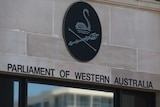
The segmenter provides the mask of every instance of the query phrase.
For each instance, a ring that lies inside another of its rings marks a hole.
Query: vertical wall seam
[[[111,18],[111,6],[109,6],[109,44],[108,42],[109,46],[111,43],[111,39],[112,31],[111,33],[112,28],[110,27],[112,27]]]
[[[136,60],[137,64],[137,68],[136,68],[138,73],[139,69],[139,51],[138,53],[139,49],[137,47],[136,52],[137,59],[136,57],[137,62]]]
[[[29,55],[27,53],[27,32],[25,32],[25,55]]]

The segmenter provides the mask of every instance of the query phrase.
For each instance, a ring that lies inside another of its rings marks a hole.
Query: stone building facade
[[[160,62],[160,2],[155,0],[81,0],[81,2],[85,2],[89,4],[93,7],[97,14],[101,23],[102,33],[101,45],[98,53],[92,60],[85,62],[78,61],[70,54],[65,44],[63,33],[63,23],[65,14],[69,6],[79,0],[1,0],[0,3],[0,74],[37,78],[46,78],[51,80],[72,81],[78,83],[102,85],[107,87],[111,87],[143,91],[152,92],[156,93],[156,107],[159,107],[160,103]],[[27,69],[38,69],[39,73],[31,72],[27,72]],[[81,76],[77,77],[76,74]]]

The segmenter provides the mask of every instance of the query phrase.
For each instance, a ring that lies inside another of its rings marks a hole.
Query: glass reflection
[[[18,103],[19,93],[19,82],[18,81],[14,81],[14,92],[13,90],[14,94],[14,107],[18,107]]]
[[[114,107],[113,103],[113,99],[114,95],[112,92],[106,92],[89,90],[73,88],[62,87],[56,86],[45,85],[41,84],[37,84],[29,83],[28,86],[28,106],[26,107]]]

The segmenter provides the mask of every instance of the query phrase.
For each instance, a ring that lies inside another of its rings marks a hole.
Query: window
[[[56,95],[55,98],[55,107],[72,107],[74,104],[74,98],[73,94],[61,93],[63,94]]]
[[[155,93],[145,92],[141,92],[137,91],[129,90],[116,89],[104,90],[107,87],[100,87],[96,88],[97,90],[84,89],[78,88],[72,88],[73,84],[69,85],[71,86],[64,87],[63,85],[63,81],[62,83],[54,82],[60,84],[60,86],[54,85],[55,84],[50,85],[46,84],[46,82],[39,84],[41,83],[30,83],[30,81],[26,81],[26,79],[20,79],[18,80],[5,78],[5,79],[0,78],[0,105],[2,105],[5,107],[57,107],[155,107]],[[84,86],[81,84],[78,86],[83,88],[85,85]],[[98,91],[97,92],[98,88],[103,90],[104,91]],[[91,88],[94,89],[94,86],[90,86]]]
[[[14,89],[13,93],[14,91],[13,95],[14,93],[14,107],[18,107],[18,103],[19,95],[18,97],[19,93],[19,82],[18,81],[14,81],[13,86],[14,84],[14,88],[12,89]]]
[[[40,84],[32,83],[28,83],[28,100],[27,104],[28,106],[26,107],[33,107],[31,106],[36,107],[42,107],[42,104],[44,105],[43,107],[49,107],[49,101],[52,100],[52,90],[56,89],[57,87],[50,85]]]
[[[93,98],[93,107],[114,107],[113,102],[113,97],[105,96],[107,97],[100,97],[96,96],[94,97]]]
[[[34,105],[28,105],[28,107],[34,107]]]
[[[19,81],[16,80],[11,78],[0,77],[0,106],[7,107],[18,107],[19,93]]]
[[[47,101],[45,102],[44,103],[43,107],[49,107],[49,102]]]
[[[61,95],[56,95],[55,98],[55,102],[54,107],[63,107],[63,96]]]
[[[121,107],[155,107],[155,102],[154,104],[155,97],[156,96],[152,93],[139,92],[133,91],[129,91],[123,90],[125,91],[121,91],[121,96],[120,94],[121,98],[120,96],[121,104],[120,103]]]
[[[73,94],[64,94],[64,106],[62,107],[72,107],[74,104],[74,98]]]
[[[111,92],[95,91],[93,90],[76,88],[59,86],[53,85],[42,84],[34,83],[28,83],[28,105],[27,107],[114,107],[113,104],[114,94],[115,93]],[[111,99],[112,101],[108,102],[110,101],[107,99]],[[93,97],[93,101],[92,99]],[[98,95],[100,96],[97,96]],[[43,106],[42,105],[43,103]],[[112,106],[109,106],[110,105]]]
[[[41,107],[41,103],[36,103],[34,107]]]
[[[89,107],[90,105],[90,96],[88,95],[77,95],[77,106],[80,107]]]

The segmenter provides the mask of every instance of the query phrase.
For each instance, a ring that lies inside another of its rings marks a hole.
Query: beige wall
[[[100,18],[102,26],[102,44],[99,52],[95,59],[94,59],[88,63],[93,64],[112,67],[117,68],[143,72],[160,74],[159,70],[160,68],[159,64],[160,60],[160,21],[160,12],[154,11],[145,10],[137,8],[133,8],[125,7],[125,4],[119,5],[113,5],[115,2],[111,5],[111,0],[108,4],[106,0],[104,0],[107,3],[96,2],[92,0],[87,1],[94,7],[98,14]],[[64,44],[62,32],[62,23],[65,12],[69,5],[75,1],[71,0],[67,0],[67,2],[63,0],[13,0],[1,0],[0,7],[0,41],[1,45],[0,49],[0,53],[4,55],[6,54],[30,56],[48,58],[59,60],[77,62],[69,54]],[[139,2],[135,0],[122,0],[122,4],[124,2],[130,1],[129,5],[130,4]],[[96,0],[101,2],[102,0]]]
[[[102,44],[100,49],[97,55],[94,59],[89,62],[85,63],[81,63],[76,60],[70,55],[65,46],[62,33],[62,24],[64,15],[67,9],[75,0],[1,0],[0,3],[0,71],[6,71],[6,63],[14,63],[19,64],[39,66],[43,66],[47,67],[54,66],[60,69],[62,67],[68,69],[81,71],[82,70],[85,72],[92,72],[96,73],[98,69],[101,74],[107,74],[112,77],[117,76],[124,77],[129,75],[130,78],[142,79],[147,80],[152,80],[156,88],[155,89],[160,91],[160,87],[159,83],[160,77],[160,11],[160,3],[156,2],[153,0],[85,0],[90,4],[91,4],[96,11],[100,19],[102,27]],[[142,77],[137,75],[142,75]],[[88,67],[93,68],[89,69]]]

